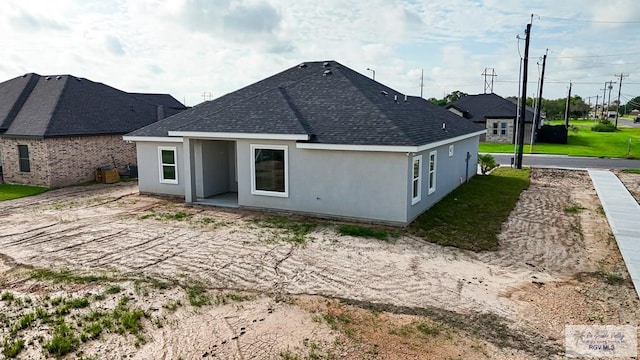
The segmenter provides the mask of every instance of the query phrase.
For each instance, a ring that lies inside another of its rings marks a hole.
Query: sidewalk
[[[627,268],[639,297],[640,297],[640,206],[637,202],[617,177],[609,171],[601,170],[594,170],[590,169],[589,174],[599,197],[611,228]]]

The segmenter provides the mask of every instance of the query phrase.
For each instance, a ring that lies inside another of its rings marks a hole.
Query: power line
[[[640,21],[609,21],[593,20],[575,19],[555,17],[536,15],[538,19],[544,21],[548,20],[565,21],[581,22],[590,23],[615,24],[640,24]]]
[[[591,55],[571,56],[554,56],[554,58],[586,58],[607,57],[621,56],[630,55],[636,55],[640,54],[640,52],[635,52],[633,53],[623,53],[615,54],[595,55]],[[551,51],[552,54],[558,52]]]

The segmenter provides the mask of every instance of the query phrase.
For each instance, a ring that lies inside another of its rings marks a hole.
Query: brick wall
[[[30,185],[48,186],[49,181],[49,177],[47,157],[47,147],[43,140],[35,139],[22,139],[0,138],[0,150],[2,158],[3,168],[3,177],[5,182]],[[28,145],[30,164],[30,172],[20,172],[19,163],[18,145]]]
[[[117,166],[121,171],[125,169],[127,164],[136,162],[136,151],[135,144],[123,142],[121,134],[102,136],[51,138],[42,140],[36,139],[12,139],[0,138],[0,148],[2,152],[4,167],[4,180],[9,183],[17,183],[50,187],[59,187],[94,180],[96,168],[104,166]],[[31,173],[19,173],[17,144],[29,146],[29,152],[31,168]]]
[[[487,131],[485,141],[495,143],[513,143],[515,129],[514,128],[514,123],[513,119],[486,119],[486,127]],[[525,123],[525,144],[529,144],[531,139],[531,133],[532,123]],[[501,135],[501,123],[506,123],[506,135]],[[495,123],[498,125],[497,130],[498,134],[494,136],[494,131],[493,124]]]

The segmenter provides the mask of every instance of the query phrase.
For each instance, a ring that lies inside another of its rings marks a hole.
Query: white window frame
[[[436,191],[436,186],[437,164],[437,150],[436,150],[429,152],[428,184],[428,194],[430,195]],[[433,163],[433,168],[432,168],[431,164]]]
[[[250,144],[250,165],[251,175],[250,173],[251,181],[251,194],[256,195],[278,197],[288,197],[289,195],[288,166],[289,168],[288,157],[288,145],[272,145],[254,144]],[[282,192],[259,190],[256,189],[255,166],[255,149],[280,150],[284,150],[284,174],[285,190],[286,191]]]
[[[165,184],[178,184],[178,155],[176,147],[160,146],[158,148],[159,179],[160,183]],[[173,164],[163,164],[162,153],[164,151],[173,151],[174,155],[174,159],[175,163]],[[163,166],[175,166],[175,179],[164,179],[164,173]]]
[[[449,144],[448,154],[449,152],[449,157],[452,157],[454,154],[454,146],[452,143],[450,146]]]
[[[418,155],[413,157],[411,165],[411,189],[412,199],[411,204],[414,205],[421,200],[422,176],[422,155]],[[415,178],[414,169],[416,162],[418,163],[418,176]],[[413,194],[414,185],[417,181],[417,194]]]

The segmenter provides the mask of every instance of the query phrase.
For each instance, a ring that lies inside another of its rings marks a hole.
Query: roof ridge
[[[227,106],[222,107],[211,113],[206,115],[214,115],[225,110],[245,102],[251,100],[268,93],[274,91],[278,90],[283,85],[279,85],[274,87],[269,88],[252,96],[241,99]],[[194,118],[193,120],[180,125],[177,129],[180,129],[193,123],[197,121],[201,120],[200,116],[199,118]],[[294,84],[298,83],[314,75],[310,74],[284,86],[290,86]],[[207,103],[203,102],[203,103],[196,105],[193,109],[201,106]],[[222,96],[224,96],[233,94],[233,92]],[[210,101],[214,101],[217,99],[209,100]],[[247,87],[241,89],[235,91],[239,91]],[[247,86],[251,86],[255,84],[253,84]]]
[[[61,75],[61,78],[64,78],[64,83],[56,99],[54,108],[51,114],[48,122],[44,132],[43,131],[44,137],[46,137],[51,127],[54,122],[53,120],[55,117],[61,104],[60,100],[66,90],[69,83],[69,76],[71,75]]]
[[[404,138],[410,141],[414,140],[409,136],[405,130],[401,128],[398,124],[389,117],[385,112],[386,108],[381,107],[378,103],[374,102],[350,77],[343,74],[343,75],[358,91],[377,111],[385,120],[386,122],[394,125],[401,133]],[[336,64],[340,65],[339,70],[345,69],[345,68],[356,74],[356,76],[361,76],[365,78],[369,81],[374,82],[381,85],[385,88],[397,93],[401,95],[405,95],[400,92],[385,85],[370,79],[369,78],[350,69],[336,62]]]
[[[15,102],[12,107],[7,114],[6,118],[0,122],[0,132],[4,132],[9,129],[11,125],[30,96],[37,84],[41,76],[35,73],[28,73],[30,74],[25,74],[30,76]]]
[[[285,100],[287,104],[294,114],[296,118],[302,127],[307,133],[307,134],[311,136],[313,135],[313,131],[310,125],[304,117],[296,105],[292,102],[290,97],[285,86],[278,87],[278,88]]]

